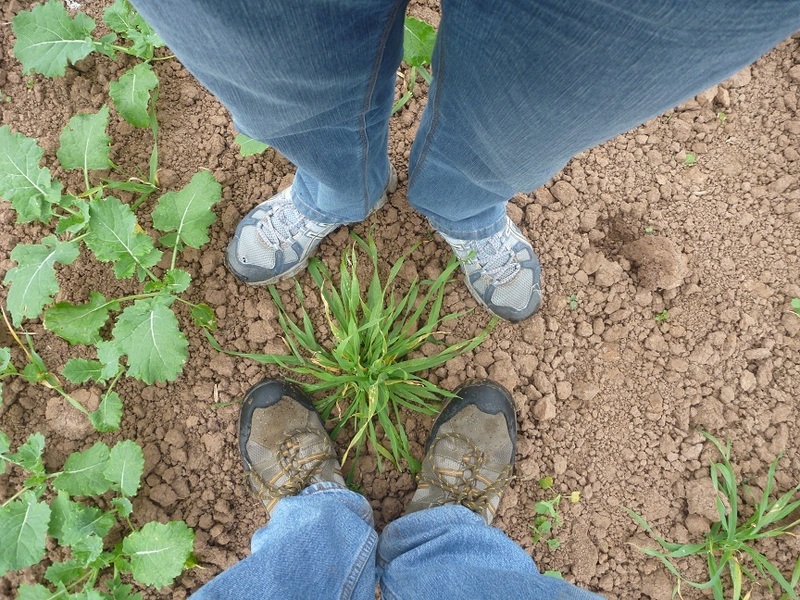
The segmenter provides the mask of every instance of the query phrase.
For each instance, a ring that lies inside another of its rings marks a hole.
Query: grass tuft
[[[639,548],[643,553],[658,558],[677,579],[673,597],[680,596],[681,583],[700,589],[710,589],[715,600],[741,600],[745,578],[760,586],[757,574],[764,578],[771,592],[776,582],[783,592],[782,598],[798,600],[797,586],[800,581],[800,556],[796,562],[792,573],[788,579],[753,545],[760,540],[795,534],[791,531],[800,524],[797,512],[800,508],[800,499],[792,501],[800,489],[799,485],[775,499],[771,499],[775,483],[775,473],[780,456],[770,464],[764,491],[757,498],[747,487],[742,488],[753,498],[752,516],[743,520],[739,497],[739,489],[731,459],[731,445],[729,440],[725,445],[709,433],[701,432],[720,452],[723,461],[711,463],[711,480],[717,495],[716,505],[720,520],[713,523],[701,542],[682,544],[667,541],[657,536],[645,519],[632,510],[627,509],[631,517],[653,537],[663,550],[651,548]],[[692,582],[682,577],[674,560],[694,555],[704,557],[707,563],[709,579],[704,582]],[[724,582],[726,573],[730,576],[730,595],[725,596],[726,586]],[[744,594],[745,599],[750,597],[749,591]]]
[[[414,246],[391,266],[385,281],[380,278],[377,248],[371,234],[365,240],[353,233],[354,244],[343,254],[337,285],[324,263],[312,257],[307,268],[319,291],[330,336],[320,337],[304,305],[304,295],[298,282],[295,287],[302,317],[296,322],[288,313],[276,289],[272,286],[268,289],[279,312],[279,321],[289,354],[229,353],[265,364],[276,365],[297,376],[314,379],[313,384],[291,379],[303,386],[308,394],[320,396],[314,402],[323,419],[334,418],[337,423],[330,435],[334,438],[349,424],[354,432],[341,462],[354,451],[353,468],[367,441],[375,450],[379,470],[384,458],[399,468],[403,460],[412,472],[419,472],[421,462],[410,453],[408,438],[401,419],[402,408],[431,416],[440,411],[440,399],[453,396],[421,376],[454,357],[471,351],[484,341],[497,321],[496,317],[474,338],[448,345],[436,337],[443,323],[462,317],[466,312],[442,314],[444,291],[459,263],[453,256],[436,280],[413,280],[406,294],[398,298],[393,283]],[[364,298],[358,274],[359,250],[369,259],[372,271]],[[408,356],[430,341],[443,348],[432,356]],[[381,429],[389,443],[388,448],[379,441]],[[221,349],[209,333],[212,344]]]

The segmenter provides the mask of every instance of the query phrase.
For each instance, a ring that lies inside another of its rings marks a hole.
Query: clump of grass
[[[759,585],[756,572],[766,579],[769,590],[773,590],[773,581],[778,583],[783,592],[782,598],[798,599],[795,589],[800,581],[800,556],[796,562],[789,580],[760,552],[752,546],[758,540],[796,534],[791,531],[800,524],[800,518],[788,522],[800,507],[800,499],[791,501],[800,490],[800,484],[773,501],[771,497],[775,483],[775,472],[780,456],[771,463],[768,471],[766,485],[760,497],[756,498],[748,488],[742,487],[754,499],[753,514],[748,518],[740,521],[739,488],[731,461],[731,441],[724,445],[709,433],[701,432],[720,452],[723,461],[711,464],[711,479],[717,495],[716,504],[719,517],[701,542],[684,544],[669,542],[657,536],[644,518],[628,508],[630,516],[650,534],[663,549],[640,548],[645,554],[658,558],[678,580],[672,596],[679,595],[682,583],[700,589],[711,589],[715,600],[724,600],[726,572],[730,577],[731,595],[726,597],[736,600],[741,599],[744,577]],[[694,582],[682,578],[674,560],[695,555],[706,558],[709,578],[706,582]],[[750,591],[743,598],[750,598]]]
[[[367,440],[376,451],[378,467],[382,470],[382,458],[399,467],[403,459],[413,473],[420,469],[420,461],[411,455],[408,438],[402,423],[402,408],[428,415],[438,414],[441,399],[454,395],[427,381],[421,374],[475,348],[483,342],[496,322],[496,317],[474,338],[448,345],[437,338],[442,324],[463,316],[465,312],[442,314],[444,291],[459,263],[453,257],[435,281],[414,279],[405,295],[398,299],[394,283],[413,247],[392,265],[385,280],[381,281],[377,248],[371,234],[365,240],[353,233],[354,244],[343,254],[337,285],[325,264],[315,258],[310,260],[308,270],[319,291],[330,335],[319,336],[304,305],[304,296],[299,283],[295,287],[302,318],[296,323],[287,311],[276,289],[268,288],[276,307],[289,355],[233,353],[262,363],[280,366],[293,374],[316,379],[314,383],[299,382],[309,394],[326,394],[314,402],[323,419],[333,417],[338,421],[330,435],[335,438],[347,424],[351,424],[354,434],[342,459],[343,463],[350,451],[355,451],[354,467]],[[364,298],[358,275],[359,249],[367,256],[373,268]],[[443,348],[432,356],[408,356],[427,342],[438,344]],[[389,443],[388,448],[378,441],[381,428]]]

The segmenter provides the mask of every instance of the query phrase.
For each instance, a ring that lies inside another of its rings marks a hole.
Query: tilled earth
[[[777,492],[784,492],[800,482],[798,431],[800,384],[800,319],[789,311],[791,298],[800,296],[800,37],[795,36],[731,79],[630,132],[578,156],[547,185],[509,203],[511,217],[533,241],[545,270],[546,303],[539,315],[518,325],[500,323],[482,347],[429,374],[431,379],[450,389],[468,379],[492,377],[512,391],[518,406],[519,434],[516,478],[501,505],[496,524],[530,553],[542,569],[560,569],[566,578],[611,598],[671,598],[672,576],[635,547],[652,544],[626,513],[627,506],[642,514],[661,535],[678,542],[699,539],[716,515],[707,465],[718,456],[697,430],[732,439],[738,472],[756,489],[764,485],[768,464],[781,452]],[[88,447],[96,440],[136,439],[146,455],[145,483],[135,503],[135,521],[185,519],[196,531],[196,552],[202,568],[184,573],[171,589],[145,592],[146,597],[182,597],[249,553],[249,537],[263,522],[263,514],[244,486],[236,445],[237,400],[258,379],[281,372],[215,352],[182,311],[182,326],[190,335],[190,358],[178,382],[149,386],[126,380],[117,385],[126,406],[120,433],[96,435],[51,392],[16,381],[6,385],[0,423],[18,445],[34,430],[47,436],[46,463],[55,470],[70,452]],[[223,267],[223,252],[242,214],[291,183],[293,166],[271,149],[259,157],[241,158],[227,112],[173,59],[155,65],[160,77],[160,181],[164,189],[179,189],[200,169],[210,169],[224,187],[208,246],[186,252],[182,266],[194,277],[189,300],[211,304],[219,320],[218,340],[226,349],[283,353],[277,314],[266,289],[241,286]],[[44,165],[54,170],[59,131],[74,112],[98,110],[107,99],[107,86],[127,65],[92,56],[56,80],[24,75],[12,54],[11,16],[32,3],[13,0],[2,9],[0,83],[3,92],[2,123],[39,140],[45,151]],[[392,118],[390,154],[400,173],[400,186],[386,207],[354,230],[363,234],[373,225],[382,258],[391,263],[416,239],[420,242],[400,278],[437,276],[450,256],[447,246],[405,202],[405,174],[411,143],[426,100],[422,84],[406,108]],[[415,487],[411,475],[388,468],[379,474],[373,455],[360,460],[355,481],[372,504],[380,528],[401,514]],[[108,267],[84,257],[59,272],[62,300],[85,303],[91,290],[119,296],[135,290],[133,282],[116,280]],[[129,127],[111,114],[112,159],[128,173],[147,165],[150,135]],[[563,494],[559,550],[531,542],[534,502]],[[49,231],[41,225],[17,225],[8,204],[0,204],[0,277],[14,265],[8,255],[15,244],[39,239]],[[31,321],[26,325],[45,360],[55,370],[78,352]],[[800,550],[800,540],[790,537],[762,548],[788,574]],[[478,308],[446,331],[447,340],[464,339],[487,325],[488,313]],[[407,414],[405,422],[415,453],[420,456],[432,419]],[[341,229],[322,244],[319,256],[333,269],[350,239]],[[446,310],[456,311],[476,306],[460,281],[446,293]],[[0,581],[0,596],[11,596],[17,583],[42,576],[42,566]],[[309,276],[299,276],[310,309],[320,305]],[[415,3],[411,12],[436,23],[437,6]],[[0,476],[0,498],[11,496],[21,478]],[[279,286],[290,310],[298,309],[291,282]],[[138,212],[142,227],[149,228],[152,200]],[[81,181],[56,169],[54,173],[76,190]],[[100,391],[88,388],[75,393],[90,404]],[[688,563],[687,574],[702,578],[702,563]],[[537,482],[547,475],[555,480],[552,490],[543,491]],[[767,588],[755,587],[751,598],[773,598]],[[103,7],[89,2],[84,9],[97,18]],[[684,586],[685,598],[705,597]],[[9,334],[0,332],[0,345],[11,345]],[[571,492],[580,492],[580,502],[569,502]]]

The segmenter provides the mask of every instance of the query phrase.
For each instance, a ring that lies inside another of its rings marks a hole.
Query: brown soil
[[[514,392],[520,425],[517,477],[504,499],[496,524],[534,556],[541,568],[561,570],[567,578],[611,598],[671,598],[672,576],[633,546],[651,544],[623,509],[633,507],[670,540],[696,540],[713,518],[707,463],[716,456],[697,428],[732,439],[739,471],[757,487],[763,485],[769,461],[782,452],[779,492],[800,482],[799,421],[800,413],[800,319],[789,312],[790,298],[800,296],[800,78],[800,37],[781,44],[749,69],[668,113],[575,158],[554,180],[532,194],[516,196],[508,207],[512,217],[533,240],[545,269],[546,303],[539,315],[519,325],[500,324],[482,347],[429,375],[443,387],[452,388],[466,379],[492,377]],[[145,597],[182,597],[248,554],[250,536],[263,522],[262,510],[243,485],[236,443],[237,405],[214,406],[237,400],[252,383],[279,371],[213,352],[184,310],[178,309],[191,346],[184,375],[176,383],[149,386],[126,379],[117,387],[126,404],[121,432],[99,436],[109,443],[126,436],[140,442],[146,454],[145,484],[134,504],[136,521],[184,519],[196,530],[196,552],[202,567],[183,574],[172,588]],[[162,88],[159,100],[161,182],[165,189],[179,189],[198,169],[209,168],[224,187],[208,246],[185,254],[183,265],[195,279],[188,299],[212,305],[219,319],[218,339],[226,348],[244,351],[282,352],[275,311],[266,290],[239,285],[223,266],[223,251],[238,220],[250,208],[290,183],[293,166],[271,149],[262,157],[241,158],[227,112],[174,60],[157,63]],[[97,109],[106,101],[107,85],[126,65],[91,56],[60,80],[24,76],[11,51],[10,16],[32,3],[13,0],[2,10],[0,69],[3,123],[41,141],[47,167],[54,168],[59,132],[72,113]],[[405,250],[407,240],[422,241],[411,261],[422,275],[437,275],[449,256],[448,248],[405,203],[405,174],[410,147],[425,100],[423,85],[404,111],[392,118],[391,157],[400,172],[400,185],[387,207],[354,230],[362,233],[373,224],[382,256],[391,262]],[[47,435],[47,464],[56,469],[68,454],[96,440],[45,389],[16,382],[6,385],[0,423],[17,445],[34,429]],[[379,527],[399,516],[415,487],[411,476],[389,469],[380,475],[370,455],[362,460],[356,481],[373,506]],[[108,268],[85,256],[60,272],[61,300],[84,302],[92,289],[110,296],[132,293],[136,283],[116,280]],[[530,541],[535,501],[580,491],[580,503],[562,502],[561,549],[551,551]],[[147,164],[150,137],[112,117],[113,160],[129,173]],[[12,265],[8,254],[16,243],[37,240],[47,232],[41,225],[18,226],[8,204],[0,204],[0,278]],[[40,352],[53,370],[79,352],[30,321]],[[798,538],[767,546],[767,555],[788,574],[800,548]],[[342,229],[322,244],[320,256],[334,268],[349,237]],[[410,415],[405,422],[416,452],[420,454],[431,420]],[[479,309],[453,327],[453,337],[471,335],[488,322],[487,314]],[[475,305],[460,282],[446,296],[449,311]],[[20,478],[0,476],[0,498],[10,496]],[[435,22],[436,3],[414,5],[414,13]],[[9,596],[20,579],[16,575],[0,584],[0,596]],[[537,481],[547,474],[555,479],[554,490],[542,491]],[[309,276],[299,277],[310,303],[314,301]],[[149,227],[150,202],[139,211],[142,227]],[[283,298],[292,306],[292,284],[283,284]],[[77,189],[80,183],[72,172],[61,180]],[[751,598],[773,597],[766,589],[755,588]],[[683,164],[687,151],[697,155],[694,167]],[[43,572],[37,567],[21,577],[29,581]],[[653,318],[664,309],[670,317],[662,323]],[[96,18],[101,10],[93,3],[86,8]],[[12,345],[8,335],[0,333],[0,345]],[[572,309],[567,299],[575,293],[579,305]],[[685,598],[704,597],[684,587]],[[89,389],[83,398],[90,403],[97,390]],[[699,563],[689,574],[702,576]]]

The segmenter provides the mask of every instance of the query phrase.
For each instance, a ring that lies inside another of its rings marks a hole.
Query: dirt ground
[[[508,212],[533,241],[543,265],[546,302],[539,315],[518,325],[500,324],[483,346],[430,374],[442,387],[453,388],[467,379],[493,377],[513,392],[519,410],[518,469],[495,523],[533,556],[542,569],[560,569],[566,578],[610,598],[670,599],[673,579],[665,569],[633,547],[650,544],[623,508],[634,508],[670,540],[698,539],[714,516],[708,465],[717,455],[696,429],[733,440],[736,465],[755,488],[763,485],[769,461],[782,452],[777,491],[784,492],[800,482],[800,319],[788,311],[791,298],[800,295],[800,36],[795,36],[731,79],[630,132],[578,156],[546,186],[512,200]],[[179,308],[191,355],[178,382],[150,386],[124,379],[117,388],[126,405],[121,432],[99,435],[86,431],[48,391],[16,381],[6,385],[0,423],[16,445],[34,430],[48,438],[46,464],[57,469],[68,454],[97,440],[136,439],[146,454],[145,483],[134,504],[136,521],[183,519],[196,530],[196,552],[202,568],[185,572],[171,589],[145,592],[145,598],[182,597],[248,554],[251,534],[264,523],[259,504],[245,489],[236,446],[237,405],[214,406],[236,401],[255,381],[280,371],[216,353]],[[240,216],[290,183],[294,167],[272,149],[257,157],[241,158],[227,111],[174,60],[159,62],[160,182],[165,189],[179,189],[199,169],[210,169],[224,187],[209,245],[199,251],[188,250],[182,266],[194,277],[189,300],[211,304],[219,320],[218,340],[226,348],[243,351],[283,352],[276,314],[266,289],[240,286],[223,266],[223,252]],[[74,112],[97,110],[107,99],[107,86],[127,64],[91,56],[58,80],[24,76],[12,53],[11,15],[33,3],[12,0],[2,9],[0,71],[3,124],[39,140],[45,151],[44,164],[53,169],[60,130]],[[438,275],[450,253],[404,199],[409,150],[425,101],[422,84],[413,100],[391,122],[390,155],[400,174],[400,185],[387,207],[353,229],[363,234],[372,224],[383,258],[393,262],[413,239],[421,242],[404,277]],[[374,457],[366,456],[358,466],[356,482],[372,504],[379,527],[400,516],[415,487],[411,475],[390,469],[378,474]],[[85,302],[91,290],[119,296],[136,290],[134,281],[116,281],[108,267],[84,257],[59,272],[62,300]],[[535,501],[578,491],[580,502],[562,501],[561,548],[552,551],[530,539]],[[151,138],[111,115],[112,159],[129,173],[147,164]],[[18,225],[8,204],[0,204],[0,278],[14,265],[8,255],[15,244],[43,237],[42,225]],[[34,322],[26,324],[47,364],[56,370],[78,352]],[[768,556],[788,574],[800,550],[799,538],[788,538],[765,548]],[[480,307],[452,327],[452,340],[474,334],[489,321]],[[322,244],[319,256],[334,268],[349,238],[342,228]],[[419,457],[432,420],[409,415],[404,423]],[[460,281],[445,296],[448,311],[476,306]],[[0,476],[0,498],[10,496],[20,478]],[[416,4],[412,12],[435,23],[436,7]],[[309,276],[299,277],[311,307],[317,303]],[[149,228],[152,200],[138,212],[141,226]],[[19,577],[0,582],[0,596],[9,597]],[[537,481],[547,475],[555,479],[553,490],[541,491]],[[283,300],[293,306],[292,284],[281,284]],[[105,3],[86,3],[85,10],[96,17]],[[39,566],[22,575],[27,582],[44,572]],[[754,588],[752,599],[773,597],[766,589]],[[688,574],[701,577],[700,564],[692,564]],[[706,597],[684,587],[684,598]],[[685,165],[687,152],[697,155],[694,166]],[[9,335],[0,332],[0,345],[12,345]],[[74,172],[62,180],[78,187]]]

